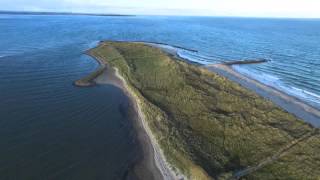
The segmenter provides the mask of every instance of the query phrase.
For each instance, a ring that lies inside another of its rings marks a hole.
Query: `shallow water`
[[[123,115],[121,109],[128,101],[118,88],[111,86],[98,86],[90,88],[77,88],[72,85],[73,81],[93,71],[99,64],[82,53],[86,50],[95,46],[100,39],[161,42],[198,50],[198,53],[180,50],[179,55],[204,64],[232,60],[259,58],[265,58],[273,60],[265,64],[235,67],[240,71],[259,80],[293,94],[315,106],[320,107],[320,30],[320,20],[263,19],[191,17],[164,17],[146,16],[128,17],[60,16],[0,15],[0,148],[0,179],[116,179],[122,177],[130,164],[137,156],[135,141],[129,117]]]

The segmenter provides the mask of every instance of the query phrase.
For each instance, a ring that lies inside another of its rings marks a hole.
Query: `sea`
[[[98,66],[96,61],[84,54],[85,51],[96,46],[101,40],[140,41],[157,42],[182,47],[178,52],[181,57],[204,65],[229,61],[255,59],[268,59],[268,63],[234,66],[235,70],[256,80],[280,90],[301,100],[316,108],[320,108],[320,19],[282,19],[260,18],[210,17],[142,16],[99,16],[77,15],[26,15],[0,14],[0,179],[36,180],[53,179],[83,180],[92,179],[125,179],[128,169],[138,160],[139,148],[132,125],[132,117],[127,115],[128,99],[117,87],[109,85],[100,85],[88,88],[80,88],[73,85],[74,81],[95,70]]]

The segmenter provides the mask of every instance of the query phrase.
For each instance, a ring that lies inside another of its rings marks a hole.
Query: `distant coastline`
[[[67,12],[43,12],[25,11],[0,11],[0,14],[20,15],[70,15],[87,16],[135,16],[135,15],[117,14],[112,14],[94,13],[85,13]]]

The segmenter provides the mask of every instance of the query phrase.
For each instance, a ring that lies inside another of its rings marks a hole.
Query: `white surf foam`
[[[288,94],[297,98],[307,103],[316,107],[320,108],[320,95],[309,91],[308,90],[296,87],[293,86],[283,82],[280,78],[274,75],[267,74],[250,68],[239,65],[235,65],[234,67],[233,65],[233,69],[242,74],[249,77],[254,79],[266,85],[270,86]]]
[[[147,43],[145,44],[150,44],[157,47],[167,50],[169,52],[176,52],[178,56],[189,61],[198,63],[204,65],[215,63],[217,61],[211,60],[212,58],[201,54],[197,52],[195,52],[180,48],[171,46],[170,45],[160,44],[151,43]]]
[[[216,62],[217,61],[211,60],[210,60],[211,58],[203,56],[204,55],[198,55],[198,53],[196,52],[191,52],[184,50],[179,50],[177,53],[179,56],[180,57],[184,59],[204,65],[212,64]]]
[[[88,49],[91,49],[97,47],[100,41],[96,40],[98,41],[94,41],[87,44]]]
[[[285,83],[278,77],[277,76],[261,72],[248,67],[249,66],[238,65],[234,65],[233,68],[238,72],[244,75],[254,79],[264,84],[277,89],[288,94],[308,103],[316,107],[320,107],[320,95],[309,91],[304,89],[301,89],[297,87],[291,86]],[[220,61],[213,58],[197,52],[193,52],[168,45],[165,45],[159,44],[156,46],[163,48],[176,52],[181,58],[204,65],[213,64],[213,63],[217,63]]]

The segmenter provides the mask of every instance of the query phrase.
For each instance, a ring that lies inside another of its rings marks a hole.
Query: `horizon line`
[[[1,10],[0,8],[0,14],[13,14],[20,15],[18,14],[24,15],[22,14],[28,15],[26,14],[33,15],[77,15],[98,16],[162,16],[183,17],[201,17],[232,18],[245,18],[266,19],[308,19],[312,20],[312,19],[316,20],[320,19],[320,17],[300,17],[280,16],[246,16],[226,15],[211,15],[191,14],[147,14],[149,13],[144,14],[118,13],[101,13],[74,11],[47,11],[43,10],[39,11],[25,10]]]

